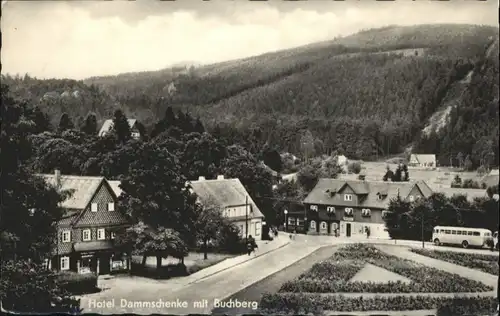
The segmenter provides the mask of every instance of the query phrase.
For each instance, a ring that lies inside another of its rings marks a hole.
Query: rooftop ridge
[[[66,178],[85,179],[92,179],[90,180],[97,179],[103,179],[106,177],[102,176],[87,176],[69,175],[60,175],[61,178]],[[36,174],[37,176],[50,177],[55,177],[55,175],[53,174]]]

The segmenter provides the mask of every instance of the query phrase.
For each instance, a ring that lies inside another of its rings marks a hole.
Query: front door
[[[99,273],[100,275],[109,274],[110,272],[110,258],[108,255],[104,255],[100,257],[99,264]]]
[[[350,237],[351,235],[351,225],[350,223],[346,223],[346,237]]]

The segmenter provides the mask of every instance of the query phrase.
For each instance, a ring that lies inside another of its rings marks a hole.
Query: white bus
[[[487,246],[488,239],[489,240],[493,241],[492,233],[490,230],[478,228],[455,227],[447,226],[437,226],[433,228],[432,240],[435,245],[449,244],[450,245],[460,245],[464,248],[468,248],[470,246],[478,247],[482,247]]]

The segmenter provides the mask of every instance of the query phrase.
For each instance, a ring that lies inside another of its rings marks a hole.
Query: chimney
[[[205,177],[203,176],[199,176],[198,181],[204,181],[205,179]]]
[[[57,188],[58,186],[58,189],[61,185],[61,177],[60,170],[57,169],[56,168],[54,172],[55,176],[55,184]]]
[[[224,175],[218,175],[217,178],[217,180],[223,180],[224,179]]]

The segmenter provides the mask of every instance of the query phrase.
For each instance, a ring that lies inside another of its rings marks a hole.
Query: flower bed
[[[482,254],[463,253],[459,252],[443,251],[435,251],[424,249],[411,249],[412,252],[432,258],[445,261],[474,269],[480,270],[487,273],[495,275],[499,275],[498,256]]]
[[[344,247],[337,251],[334,256],[327,261],[317,264],[313,268],[296,279],[283,284],[279,292],[286,292],[337,293],[341,292],[360,293],[396,293],[431,292],[435,293],[464,292],[476,292],[493,290],[493,288],[476,281],[419,264],[412,261],[399,258],[386,254],[369,245],[358,244]],[[401,275],[413,281],[409,284],[398,282],[377,283],[371,282],[348,282],[362,267],[366,262]]]
[[[453,316],[470,315],[479,315],[484,312],[492,310],[496,301],[495,298],[476,297],[463,299],[451,298],[437,298],[421,296],[378,297],[368,298],[349,298],[341,296],[331,297],[322,296],[318,294],[292,293],[281,293],[271,294],[265,293],[262,298],[260,305],[260,314],[285,314],[289,315],[296,314],[320,314],[324,311],[337,311],[342,312],[365,311],[390,311],[438,309],[438,315],[442,316],[455,315]],[[457,307],[452,307],[456,304]]]

